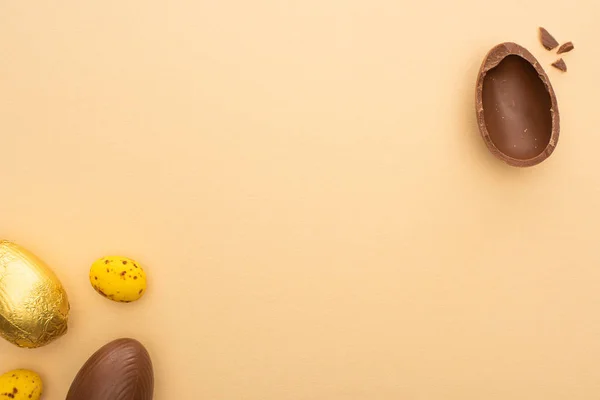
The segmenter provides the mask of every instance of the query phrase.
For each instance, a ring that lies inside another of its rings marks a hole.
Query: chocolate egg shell
[[[124,338],[113,341],[104,346],[91,356],[80,370],[73,382],[65,400],[149,400],[153,399],[154,380],[152,363],[149,354],[141,343],[133,339]]]
[[[66,292],[58,279],[51,269],[40,259],[19,245],[8,241],[0,240],[0,336],[19,347],[34,348],[43,346],[62,336],[67,332],[68,318],[70,308]]]
[[[492,48],[483,61],[476,83],[476,111],[479,130],[489,150],[496,156],[509,165],[520,167],[526,167],[536,165],[548,158],[554,151],[558,141],[560,129],[558,105],[555,93],[547,75],[539,63],[529,51],[515,43],[503,43]]]

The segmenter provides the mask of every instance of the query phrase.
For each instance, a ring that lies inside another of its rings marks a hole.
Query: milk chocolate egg
[[[489,150],[496,156],[509,165],[523,167],[536,165],[548,158],[554,151],[558,141],[560,128],[558,107],[555,93],[547,75],[539,63],[529,51],[515,43],[503,43],[492,48],[483,61],[476,84],[476,108],[479,130]]]
[[[148,353],[142,344],[135,340],[126,338],[116,340],[107,344],[94,353],[79,371],[70,388],[66,400],[149,400],[153,399],[154,382],[152,362]]]
[[[6,241],[0,241],[0,336],[19,347],[34,348],[45,345],[65,334],[67,330],[68,316],[70,308],[66,292],[58,279],[51,269],[40,259],[25,249],[13,243]]]

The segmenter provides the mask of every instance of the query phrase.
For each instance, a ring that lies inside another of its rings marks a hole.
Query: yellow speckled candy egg
[[[102,296],[114,301],[127,303],[135,301],[141,298],[146,291],[147,285],[147,280],[145,272],[138,263],[131,259],[119,256],[108,256],[100,259],[93,263],[89,274],[90,281],[95,290]]]
[[[10,371],[0,376],[0,399],[23,400],[39,400],[42,394],[43,386],[40,376],[36,373],[28,370],[19,369],[17,370]]]

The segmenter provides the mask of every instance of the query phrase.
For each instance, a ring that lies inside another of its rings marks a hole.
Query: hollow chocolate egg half
[[[489,150],[497,157],[511,166],[526,167],[537,165],[549,157],[554,151],[558,141],[560,129],[558,104],[555,93],[547,75],[539,63],[529,51],[518,44],[506,42],[498,45],[491,49],[483,61],[476,83],[476,111],[479,130]]]

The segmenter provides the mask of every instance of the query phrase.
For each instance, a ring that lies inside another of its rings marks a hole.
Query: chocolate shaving
[[[552,64],[551,65],[556,68],[563,72],[566,72],[567,70],[567,66],[563,59],[561,58],[560,58]]]
[[[574,46],[572,42],[567,42],[560,46],[557,52],[557,54],[560,54],[572,51],[574,48]]]
[[[542,45],[548,50],[552,50],[558,46],[559,44],[557,40],[545,29],[545,28],[541,27],[539,29],[540,33],[540,37]]]

